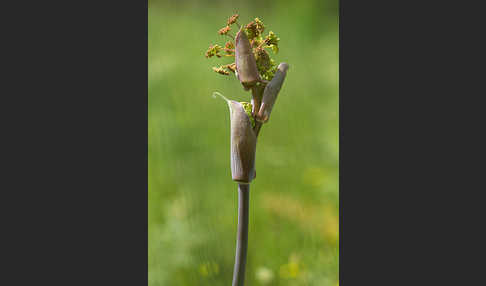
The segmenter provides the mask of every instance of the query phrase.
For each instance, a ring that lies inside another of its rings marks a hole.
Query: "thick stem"
[[[255,86],[251,89],[252,95],[252,114],[255,118],[258,113],[261,106],[264,89],[267,83],[267,82],[262,81],[260,86]],[[257,120],[256,119],[256,123],[254,129],[256,136],[258,137],[262,124],[262,123]]]
[[[247,257],[248,235],[249,211],[249,193],[250,189],[249,184],[238,184],[238,221],[237,234],[236,249],[234,269],[232,286],[244,286],[245,270]]]
[[[252,115],[255,116],[258,114],[260,107],[263,95],[263,89],[257,86],[255,86],[251,88],[252,96],[252,101],[251,99],[252,107]]]
[[[261,122],[257,121],[255,123],[255,128],[254,128],[256,136],[258,137],[262,124]]]

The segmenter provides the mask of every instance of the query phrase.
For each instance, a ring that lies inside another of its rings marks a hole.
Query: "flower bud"
[[[256,177],[255,168],[255,158],[257,138],[248,114],[241,103],[233,100],[229,100],[220,94],[215,92],[214,94],[220,95],[227,103],[230,110],[231,132],[231,167],[232,179],[240,183],[249,183]]]
[[[240,29],[236,35],[235,42],[235,58],[237,73],[238,78],[242,84],[245,90],[249,90],[253,86],[259,81],[261,80],[257,67],[254,55],[248,38],[246,34],[243,29]]]
[[[262,103],[260,107],[259,111],[256,117],[257,120],[264,123],[268,121],[272,110],[284,80],[285,80],[287,69],[288,71],[289,65],[286,63],[280,63],[276,72],[274,76],[270,82],[266,86],[263,93]]]

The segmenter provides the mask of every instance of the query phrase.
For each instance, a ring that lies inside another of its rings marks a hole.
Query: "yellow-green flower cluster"
[[[221,67],[212,67],[213,71],[214,71],[220,74],[225,75],[229,75],[229,72],[226,70],[225,70],[223,66],[219,66]]]
[[[245,111],[245,112],[248,116],[250,120],[252,128],[256,127],[255,126],[255,120],[252,115],[252,104],[248,102],[240,102],[242,105]]]
[[[258,19],[260,18],[254,18],[256,19],[245,26],[245,30],[248,36],[249,40],[252,40],[258,37],[260,37],[263,32],[265,27],[264,27],[263,23]]]
[[[265,44],[269,47],[275,52],[273,53],[278,53],[278,43],[280,39],[275,35],[273,31],[270,31],[268,35],[265,38]]]
[[[216,44],[215,45],[211,45],[208,49],[205,54],[206,58],[210,58],[214,56],[217,56],[219,58],[222,56],[219,54],[222,49],[222,47]]]
[[[270,81],[273,77],[277,69],[277,66],[266,50],[267,47],[272,50],[275,55],[279,50],[278,44],[280,40],[273,31],[269,31],[268,35],[263,34],[265,27],[263,23],[259,18],[255,18],[253,21],[242,27],[249,39],[256,62],[257,68],[261,78],[264,80]],[[235,56],[235,44],[230,40],[222,47],[216,44],[209,47],[205,54],[206,58],[216,57],[221,58],[222,56],[233,57]],[[234,37],[228,33],[231,30],[230,25],[237,23],[238,14],[234,14],[228,18],[227,25],[218,31],[219,34]],[[217,73],[224,75],[228,75],[230,71],[235,72],[234,63],[212,68]]]
[[[276,71],[276,65],[273,59],[271,59],[269,55],[265,49],[261,47],[255,49],[255,58],[258,70],[264,80],[271,80],[273,77]]]
[[[226,26],[222,28],[217,32],[221,35],[225,35],[229,33],[228,32],[232,29],[228,26]]]
[[[237,20],[239,16],[238,14],[233,14],[235,15],[230,16],[227,22],[227,24],[228,26],[232,24],[236,23]]]
[[[212,67],[213,71],[222,75],[228,75],[231,73],[229,72],[235,73],[236,69],[236,65],[235,63],[231,63],[231,64],[224,65],[217,67]]]

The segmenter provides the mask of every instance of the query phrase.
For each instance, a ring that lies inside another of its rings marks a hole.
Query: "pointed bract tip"
[[[228,103],[231,101],[229,100],[224,96],[220,93],[218,92],[213,92],[212,96],[213,98],[217,98],[217,96],[219,96]]]
[[[287,63],[283,62],[279,64],[278,69],[279,70],[283,72],[285,72],[289,69],[289,65]]]

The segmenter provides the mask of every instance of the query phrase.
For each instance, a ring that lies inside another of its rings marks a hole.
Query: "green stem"
[[[255,119],[255,127],[253,128],[257,137],[260,131],[262,124],[262,123],[257,120],[256,119],[256,115],[258,114],[261,104],[263,96],[264,89],[266,85],[267,84],[263,85],[263,84],[259,86],[255,86],[251,89],[252,95],[252,105],[253,107],[252,114]]]
[[[236,249],[234,269],[232,286],[243,286],[245,277],[245,270],[247,258],[248,236],[249,210],[249,198],[250,184],[238,184],[238,219],[237,234]]]

